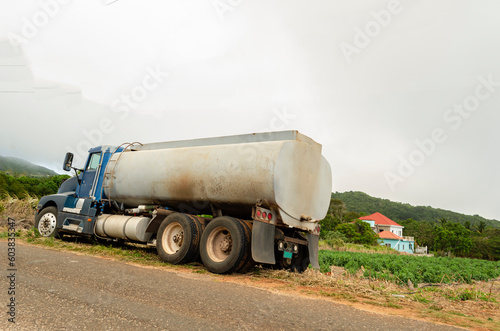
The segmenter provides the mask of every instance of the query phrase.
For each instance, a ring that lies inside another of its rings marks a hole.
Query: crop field
[[[349,273],[355,273],[362,268],[364,277],[392,281],[405,284],[410,280],[413,284],[428,283],[470,283],[475,280],[487,280],[496,278],[500,276],[500,262],[461,258],[431,257],[424,257],[405,255],[395,255],[362,253],[343,251],[320,250],[319,255],[319,261],[322,273],[330,271],[330,266],[335,266],[344,267]]]

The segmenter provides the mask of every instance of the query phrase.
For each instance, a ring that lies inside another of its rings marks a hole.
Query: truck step
[[[63,230],[75,232],[81,233],[83,229],[81,228],[76,224],[70,224],[68,225],[63,225],[62,228]]]

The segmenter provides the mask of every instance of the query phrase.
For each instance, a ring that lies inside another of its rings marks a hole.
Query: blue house
[[[393,221],[380,213],[377,212],[371,215],[360,217],[360,220],[369,223],[373,231],[377,233],[380,237],[379,242],[382,246],[383,245],[390,247],[399,251],[413,254],[415,249],[414,237],[403,237],[403,229],[404,227]]]

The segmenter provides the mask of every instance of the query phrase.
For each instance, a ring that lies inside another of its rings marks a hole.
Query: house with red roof
[[[393,221],[387,217],[380,213],[376,212],[376,213],[366,216],[360,217],[359,219],[365,222],[369,223],[373,231],[379,235],[380,239],[379,241],[381,245],[384,245],[390,247],[399,251],[410,253],[414,253],[415,246],[413,237],[403,237],[403,231],[404,227]]]

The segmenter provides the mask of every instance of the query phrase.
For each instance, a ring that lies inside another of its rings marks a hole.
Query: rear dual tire
[[[173,213],[166,217],[161,224],[158,230],[157,237],[157,251],[159,256],[162,261],[173,264],[179,264],[192,262],[198,258],[200,238],[203,231],[203,224],[196,218],[186,214],[178,213]]]
[[[204,265],[209,271],[219,274],[225,274],[239,271],[243,271],[253,265],[251,258],[250,241],[250,229],[242,220],[229,217],[223,216],[215,219],[210,222],[205,229],[201,238],[200,247],[200,256]]]
[[[173,264],[189,263],[200,257],[205,267],[213,273],[222,274],[237,272],[247,272],[254,264],[250,250],[251,236],[250,227],[242,220],[224,216],[213,219],[205,228],[205,223],[199,218],[187,214],[175,213],[165,217],[158,230],[157,237],[157,252],[162,261]]]

